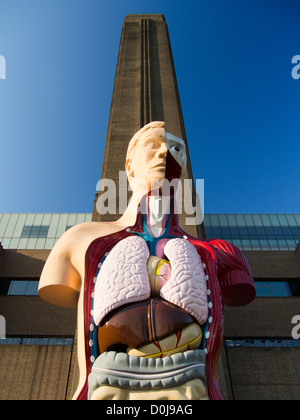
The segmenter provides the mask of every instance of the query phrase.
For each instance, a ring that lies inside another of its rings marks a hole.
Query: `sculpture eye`
[[[149,141],[144,147],[146,147],[148,149],[156,149],[160,147],[160,146],[157,142],[153,141]]]
[[[171,145],[170,151],[176,155],[182,157],[183,155],[183,148],[181,146],[177,145],[173,145],[172,147]]]

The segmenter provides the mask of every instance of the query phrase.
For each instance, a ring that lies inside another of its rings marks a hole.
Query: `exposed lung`
[[[150,297],[150,284],[148,279],[147,262],[150,255],[146,242],[141,238],[137,236],[130,236],[117,243],[105,260],[100,270],[98,275],[94,293],[94,306],[93,313],[95,325],[99,325],[102,319],[111,311],[123,305],[130,303],[144,300]]]
[[[201,259],[194,246],[184,239],[176,238],[168,241],[164,248],[164,252],[171,264],[172,270],[171,276],[167,283],[163,286],[160,292],[161,297],[185,310],[195,317],[201,326],[206,322],[208,316],[207,287],[205,275]]]
[[[94,320],[97,326],[108,313],[123,305],[148,299],[151,293],[147,265],[147,261],[150,255],[146,242],[139,236],[130,236],[117,244],[108,255],[98,275],[94,295]],[[206,278],[201,260],[194,246],[184,239],[176,238],[168,241],[164,248],[164,252],[171,265],[171,275],[169,279],[159,292],[161,297],[191,314],[201,325],[206,322],[208,314]]]

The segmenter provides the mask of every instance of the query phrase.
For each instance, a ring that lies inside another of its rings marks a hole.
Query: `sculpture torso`
[[[231,245],[223,241],[201,241],[184,233],[177,224],[177,218],[172,211],[165,219],[160,236],[154,237],[149,228],[149,217],[145,214],[139,214],[135,225],[124,230],[95,240],[90,246],[86,254],[86,266],[84,299],[85,345],[87,375],[92,372],[93,366],[101,354],[108,352],[145,358],[160,358],[197,349],[197,357],[207,358],[206,362],[205,375],[199,373],[192,381],[199,379],[207,386],[210,399],[221,399],[222,395],[219,387],[217,371],[217,362],[223,339],[223,306],[225,298],[219,284],[216,264],[218,257],[221,268],[233,263],[244,270],[240,283],[251,283],[249,269],[244,260]],[[195,252],[189,263],[179,265],[185,247],[191,247]],[[86,399],[88,394],[88,381],[77,398]],[[158,266],[166,268],[162,279],[160,279]],[[130,265],[136,268],[139,261],[140,265],[136,270],[136,276],[130,270]],[[204,399],[208,396],[202,386],[201,394]],[[131,257],[130,243],[134,244]],[[115,387],[124,391],[124,385]],[[126,250],[127,254],[122,255],[122,249]],[[148,262],[151,255],[153,264]],[[221,254],[217,250],[223,247]],[[228,246],[227,255],[224,250]],[[109,281],[110,273],[113,281]],[[115,264],[115,270],[110,268]],[[196,382],[196,389],[200,388]]]

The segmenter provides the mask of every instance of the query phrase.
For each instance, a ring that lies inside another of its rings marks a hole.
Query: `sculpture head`
[[[126,170],[129,182],[131,187],[134,192],[138,189],[142,189],[148,192],[166,178],[170,180],[172,168],[177,175],[176,178],[183,177],[186,169],[187,158],[185,144],[183,140],[165,131],[165,123],[157,121],[146,125],[135,134],[129,143],[126,160]]]

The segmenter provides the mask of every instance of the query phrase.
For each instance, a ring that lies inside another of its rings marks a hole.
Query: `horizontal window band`
[[[4,339],[0,339],[0,345],[26,345],[43,346],[41,345],[50,346],[73,346],[74,341],[74,337],[35,337],[19,336],[17,337],[7,337]]]

